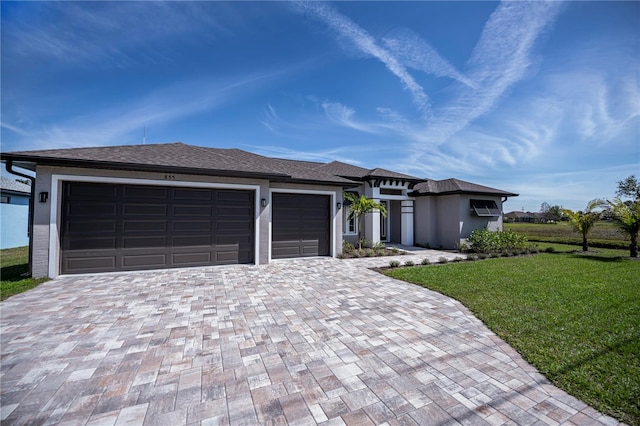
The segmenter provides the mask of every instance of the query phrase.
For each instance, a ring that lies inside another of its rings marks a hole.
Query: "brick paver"
[[[75,424],[108,425],[133,424],[324,424],[328,425],[401,424],[439,425],[444,424],[616,424],[615,420],[599,413],[553,386],[458,302],[417,286],[396,281],[366,268],[388,265],[390,258],[351,260],[323,258],[276,261],[267,266],[236,266],[61,277],[1,303],[1,423],[6,424]],[[432,262],[450,254],[426,251],[397,258],[418,263],[427,256]]]

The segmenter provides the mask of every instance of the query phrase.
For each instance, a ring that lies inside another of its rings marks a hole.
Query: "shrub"
[[[545,250],[546,253],[551,253],[555,252],[555,248],[553,247],[547,247]]]
[[[391,268],[395,268],[400,266],[400,262],[397,260],[394,260],[390,261],[389,265]]]
[[[377,242],[379,243],[374,244],[371,248],[375,250],[383,250],[385,248],[385,244],[381,242]]]
[[[424,258],[421,262],[422,265],[428,265],[430,264],[430,260],[428,258]]]
[[[354,251],[355,251],[355,249],[354,245],[347,241],[343,241],[343,246],[342,244],[343,252],[344,253],[350,253]]]
[[[416,264],[412,261],[410,260],[406,260],[408,261],[405,261],[404,265],[410,267],[415,265]]]
[[[515,233],[511,231],[490,231],[485,228],[481,230],[474,230],[470,235],[467,241],[471,244],[473,251],[477,253],[501,253],[516,250],[527,249],[528,243],[526,236]]]
[[[438,260],[440,264],[445,264],[449,262],[447,258],[443,256],[440,256]]]

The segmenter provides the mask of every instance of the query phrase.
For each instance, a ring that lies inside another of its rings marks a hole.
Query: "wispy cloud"
[[[451,64],[443,58],[440,55],[433,46],[412,31],[407,29],[396,30],[396,31],[384,38],[384,42],[387,47],[405,66],[441,77],[448,77],[458,81],[472,88],[476,88],[476,85],[468,78],[461,73]]]
[[[534,154],[540,145],[546,143],[555,134],[558,124],[552,117],[544,123],[555,123],[535,129],[522,127],[513,122],[509,131],[496,135],[483,135],[479,129],[464,132],[464,138],[460,137],[465,129],[494,109],[515,84],[527,76],[533,62],[532,53],[536,41],[554,21],[563,6],[558,2],[502,2],[486,22],[480,38],[463,70],[459,71],[438,53],[432,45],[415,33],[406,29],[394,31],[384,39],[384,47],[380,46],[372,36],[348,18],[323,3],[311,2],[299,4],[302,9],[329,26],[341,37],[347,39],[362,52],[379,59],[396,75],[411,92],[415,104],[423,107],[428,105],[430,114],[427,120],[419,121],[410,120],[391,109],[379,107],[380,121],[365,123],[355,120],[356,110],[344,104],[326,101],[323,105],[326,115],[336,124],[364,132],[394,134],[409,142],[408,148],[410,153],[405,165],[409,171],[425,170],[425,164],[446,164],[449,169],[455,168],[471,172],[478,167],[503,163],[512,166],[526,157]],[[448,98],[440,104],[432,105],[423,89],[408,72],[408,68],[455,80],[448,90]],[[542,109],[536,111],[542,115]]]
[[[344,147],[321,150],[299,150],[284,148],[280,146],[266,145],[245,145],[246,148],[258,154],[271,157],[285,158],[294,160],[323,162],[340,161],[356,165],[360,164],[359,160],[352,157],[354,152],[353,147]]]
[[[378,59],[395,75],[399,78],[405,89],[410,92],[414,103],[424,116],[429,116],[431,108],[429,98],[423,89],[415,80],[395,56],[388,50],[378,44],[375,39],[369,33],[347,17],[341,14],[327,4],[313,1],[314,2],[300,2],[296,5],[310,15],[323,22],[333,30],[341,37],[352,43],[360,52]]]
[[[225,9],[224,5],[206,5],[196,2],[96,2],[92,3],[54,2],[38,4],[31,9],[29,14],[14,16],[12,20],[4,24],[3,35],[6,41],[3,46],[12,54],[24,57],[43,57],[54,58],[60,63],[67,63],[76,66],[80,64],[105,67],[127,68],[136,63],[159,63],[167,60],[155,47],[155,42],[167,43],[182,35],[214,37],[232,32],[224,23],[228,16],[222,13]]]
[[[3,122],[2,127],[18,132],[22,137],[11,142],[11,146],[2,149],[15,150],[80,147],[88,145],[97,146],[131,143],[136,143],[141,140],[141,134],[143,127],[165,126],[183,118],[207,112],[223,106],[228,102],[258,90],[280,75],[284,71],[276,71],[271,73],[253,74],[224,80],[220,79],[191,80],[153,91],[145,96],[109,109],[100,110],[76,117],[60,124],[51,125],[40,128],[20,129],[10,123]]]

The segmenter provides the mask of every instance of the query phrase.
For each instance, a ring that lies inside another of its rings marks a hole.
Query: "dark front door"
[[[62,274],[153,269],[240,263],[252,263],[254,259],[254,191],[201,188],[192,188],[75,182],[63,182],[61,243],[62,249],[61,270]]]
[[[325,195],[273,193],[272,202],[272,259],[330,255],[330,197]]]

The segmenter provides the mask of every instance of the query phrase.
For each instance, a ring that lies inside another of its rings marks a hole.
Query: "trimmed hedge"
[[[510,231],[490,231],[485,228],[481,230],[474,230],[466,241],[470,244],[472,250],[477,253],[500,253],[527,250],[529,245],[526,236]]]

